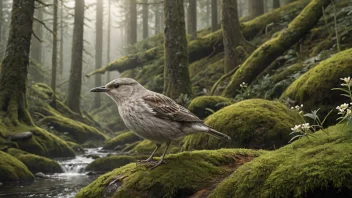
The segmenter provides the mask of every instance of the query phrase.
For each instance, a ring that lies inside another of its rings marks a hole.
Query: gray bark
[[[102,50],[103,38],[103,6],[104,0],[97,0],[96,17],[96,33],[95,52],[95,68],[97,69],[101,67],[102,67],[102,54],[103,48]],[[95,94],[94,97],[94,107],[97,108],[101,106],[101,94]],[[96,87],[101,86],[102,82],[101,75],[99,74],[95,76],[95,85]]]
[[[82,75],[82,60],[83,50],[84,16],[84,0],[75,0],[75,10],[74,21],[73,40],[72,47],[71,68],[69,82],[69,87],[68,92],[67,103],[68,107],[76,113],[80,113],[80,97],[81,93]]]
[[[164,94],[174,99],[178,98],[182,94],[192,95],[191,83],[190,81],[188,69],[188,57],[187,42],[185,28],[184,13],[183,0],[164,0],[165,26],[165,42],[164,46],[165,50],[165,58],[164,81]]]

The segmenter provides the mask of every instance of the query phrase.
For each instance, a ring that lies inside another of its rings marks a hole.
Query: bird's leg
[[[153,156],[156,151],[161,147],[161,144],[156,143],[156,147],[150,156],[145,160],[138,160],[138,162],[149,162],[153,160]]]
[[[157,167],[161,164],[163,163],[167,163],[168,162],[164,161],[164,158],[166,154],[168,149],[171,142],[172,141],[168,141],[166,144],[166,147],[162,155],[160,160],[152,167],[148,170],[151,170]]]

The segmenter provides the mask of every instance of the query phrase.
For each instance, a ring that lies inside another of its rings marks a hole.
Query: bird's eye
[[[113,86],[114,88],[118,88],[120,85],[118,83],[114,83]]]

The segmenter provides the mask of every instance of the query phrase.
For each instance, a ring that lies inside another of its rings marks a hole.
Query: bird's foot
[[[148,169],[151,170],[157,167],[162,164],[164,164],[168,163],[164,160],[160,160],[158,161],[150,168]]]
[[[158,161],[154,161],[153,158],[149,158],[145,160],[137,160],[137,164],[140,163],[147,163],[152,162],[156,162]]]

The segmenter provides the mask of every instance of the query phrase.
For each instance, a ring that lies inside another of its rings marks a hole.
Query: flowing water
[[[50,175],[45,175],[49,178],[36,178],[34,182],[30,184],[26,185],[19,185],[13,184],[0,186],[0,197],[13,198],[69,198],[74,197],[79,190],[87,185],[96,179],[97,175],[88,175],[85,171],[85,167],[95,159],[84,157],[89,154],[96,155],[102,157],[106,156],[109,153],[103,153],[99,147],[95,149],[86,149],[85,155],[77,155],[75,159],[58,160],[64,172]]]

